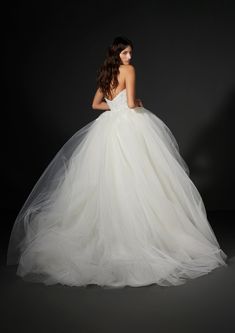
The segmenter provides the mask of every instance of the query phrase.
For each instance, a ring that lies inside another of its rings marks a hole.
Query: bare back
[[[108,98],[106,99],[113,100],[122,90],[126,89],[127,93],[127,101],[128,107],[132,108],[136,106],[135,89],[135,70],[133,66],[131,65],[120,65],[119,68],[119,72],[117,76],[118,84],[116,88],[111,90],[111,98],[106,97]],[[107,106],[105,102],[103,102],[104,97],[105,97],[102,91],[98,88],[93,99],[92,105],[93,109],[99,109],[106,110]]]
[[[118,85],[115,89],[111,90],[111,92],[112,98],[110,99],[114,99],[120,92],[126,88],[125,81],[125,65],[120,65],[119,68],[119,74],[117,75]]]

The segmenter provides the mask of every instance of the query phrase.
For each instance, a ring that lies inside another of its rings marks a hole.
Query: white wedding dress
[[[95,284],[106,287],[142,286],[155,283],[162,286],[180,285],[191,279],[207,274],[218,266],[227,266],[226,260],[227,256],[222,250],[208,221],[202,199],[197,189],[189,177],[189,169],[180,154],[176,140],[166,124],[154,114],[143,107],[132,109],[127,106],[126,88],[112,100],[105,99],[111,110],[103,112],[94,120],[76,132],[57,153],[37,182],[17,217],[12,230],[8,247],[7,260],[8,265],[18,264],[17,274],[28,281],[39,282],[49,285],[58,283],[71,286],[85,286],[89,284]]]

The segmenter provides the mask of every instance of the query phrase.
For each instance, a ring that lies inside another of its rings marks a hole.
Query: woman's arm
[[[108,105],[107,103],[103,101],[103,94],[100,90],[99,87],[96,92],[92,103],[92,107],[93,109],[102,110],[110,110]]]
[[[135,92],[135,88],[136,78],[135,69],[133,65],[126,65],[125,80],[127,95],[127,103],[129,108],[133,108],[141,106],[143,106],[141,100],[136,98]]]

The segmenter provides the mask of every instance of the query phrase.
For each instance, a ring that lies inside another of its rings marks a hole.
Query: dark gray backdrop
[[[75,132],[100,115],[104,111],[92,110],[91,105],[95,90],[96,71],[103,60],[107,47],[116,35],[125,35],[134,42],[133,64],[136,68],[137,78],[137,94],[143,101],[145,107],[163,120],[171,130],[179,145],[181,153],[190,168],[190,176],[200,192],[207,210],[234,210],[234,161],[235,55],[235,5],[233,1],[145,1],[141,3],[136,1],[88,1],[49,1],[44,3],[40,1],[11,3],[4,9],[5,33],[4,88],[5,114],[7,118],[2,123],[4,136],[3,141],[4,167],[4,211],[14,217],[23,204],[36,181],[59,149]]]

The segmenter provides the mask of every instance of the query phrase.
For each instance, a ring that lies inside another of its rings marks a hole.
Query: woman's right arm
[[[93,99],[92,106],[93,109],[101,110],[105,110],[106,111],[110,110],[109,106],[108,105],[104,100],[103,102],[103,94],[99,88],[98,88]]]

